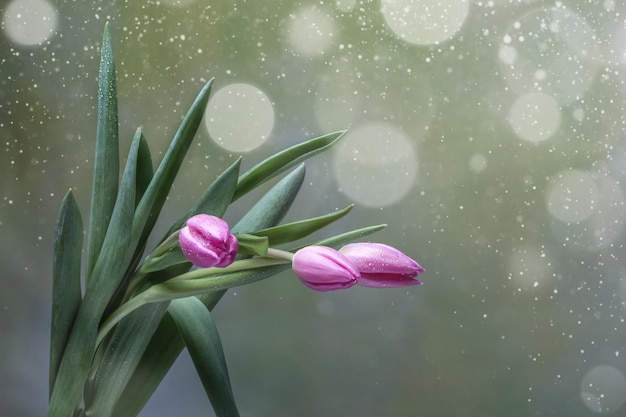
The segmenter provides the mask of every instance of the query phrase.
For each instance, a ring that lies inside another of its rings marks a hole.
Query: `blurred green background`
[[[55,222],[61,197],[72,187],[84,215],[88,213],[95,134],[98,54],[104,23],[110,21],[118,73],[121,148],[124,155],[136,126],[142,126],[157,163],[201,84],[213,76],[217,80],[204,122],[157,227],[158,236],[191,205],[215,176],[241,154],[244,168],[285,147],[333,130],[350,129],[342,144],[308,162],[306,184],[287,221],[318,215],[356,203],[351,215],[331,227],[325,235],[372,224],[390,224],[373,238],[400,248],[425,266],[424,287],[383,290],[358,288],[332,293],[313,293],[289,273],[229,292],[214,311],[243,416],[554,416],[626,415],[624,300],[626,296],[624,246],[626,158],[625,116],[626,78],[626,4],[616,0],[437,0],[221,1],[185,0],[90,2],[39,0],[10,0],[0,7],[0,237],[2,284],[0,295],[0,416],[42,416],[46,411],[52,251]],[[142,416],[213,415],[189,358],[183,354],[146,408]],[[235,203],[225,218],[235,222],[254,201],[249,199]]]

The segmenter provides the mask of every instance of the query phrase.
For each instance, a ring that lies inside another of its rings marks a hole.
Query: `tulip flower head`
[[[179,235],[179,243],[183,253],[188,260],[196,266],[205,268],[210,267],[225,267],[231,264],[235,259],[238,249],[238,242],[236,237],[230,233],[230,229],[227,223],[223,220],[217,217],[205,214],[199,214],[187,219],[186,226],[181,229]]]
[[[393,288],[424,284],[420,281],[413,278],[425,271],[418,263],[400,251],[388,245],[377,243],[352,243],[341,248],[340,252],[354,264],[360,273],[357,284],[364,286],[378,288]]]
[[[336,250],[329,247],[321,246],[308,246],[297,251],[294,255],[292,261],[292,267],[294,272],[304,284],[317,291],[330,291],[340,289],[348,288],[356,284],[359,276],[359,272],[355,266],[343,255]]]

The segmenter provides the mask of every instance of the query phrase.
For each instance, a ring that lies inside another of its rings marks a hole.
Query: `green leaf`
[[[135,199],[136,173],[137,156],[140,140],[140,136],[135,136],[122,178],[111,220],[99,255],[92,272],[92,278],[89,282],[65,349],[51,397],[47,417],[69,417],[81,401],[81,397],[96,346],[97,330],[104,311],[109,301],[118,288],[132,253],[129,249],[130,238],[129,231],[132,224]]]
[[[254,232],[254,235],[267,237],[269,240],[269,245],[274,246],[294,241],[302,238],[320,229],[345,216],[352,209],[354,205],[350,205],[344,209],[325,215],[274,227]]]
[[[166,313],[154,334],[142,328],[125,331],[119,340],[125,339],[138,346],[144,346],[145,340],[150,340],[141,357],[141,360],[137,362],[138,356],[129,357],[127,362],[129,366],[136,363],[136,369],[121,395],[111,416],[120,417],[134,417],[139,413],[170,368],[184,347],[182,340],[170,315]],[[235,272],[239,281],[248,283],[267,278],[289,268],[290,264],[279,264],[260,268],[253,270]],[[121,332],[127,326],[126,322],[130,319],[141,322],[151,319],[152,311],[157,310],[168,303],[156,302],[141,307],[119,323],[115,330],[116,335]],[[211,310],[225,291],[218,291],[204,294],[198,298]],[[131,349],[135,352],[140,352],[137,348],[126,345],[125,349]],[[118,340],[118,336],[114,336],[114,340]],[[101,384],[105,385],[104,379]]]
[[[259,225],[263,228],[274,226],[280,222],[293,202],[304,180],[305,168],[303,163],[297,168],[286,176],[267,192],[244,216],[231,230],[232,234],[241,233],[254,233],[255,227]]]
[[[143,247],[157,219],[185,156],[201,122],[209,97],[213,80],[209,80],[202,89],[192,104],[172,140],[169,147],[157,169],[136,210],[132,228],[132,238],[131,245],[132,249]]]
[[[155,326],[161,328],[169,319],[169,315],[164,315],[170,302],[148,304],[133,312],[126,320],[122,320],[115,328],[112,337],[105,342],[108,357],[105,362],[111,362],[110,366],[102,360],[98,365],[103,368],[95,370],[95,378],[92,396],[93,407],[101,407],[96,404],[114,398],[119,399],[111,402],[115,409],[106,408],[111,417],[136,416],[149,398],[171,366],[171,362],[164,366],[163,361],[167,361],[172,343],[179,347],[174,360],[184,345],[174,323],[170,323],[172,332],[154,344]],[[173,277],[182,274],[190,268],[186,265],[176,265],[164,270],[159,271],[155,274]],[[120,374],[115,374],[116,367],[120,368]],[[153,374],[160,371],[164,372],[156,376]],[[97,417],[107,417],[105,414]]]
[[[168,308],[168,303],[156,303],[153,308],[134,311],[124,320],[118,324],[106,346],[102,346],[102,354],[97,362],[88,386],[86,398],[86,414],[100,417],[117,416],[114,410],[117,402],[128,382],[137,368],[137,364],[141,358],[150,340],[150,337],[137,338],[136,335],[144,333],[153,334]]]
[[[152,167],[152,163],[149,149],[145,138],[140,128],[136,129],[133,141],[138,141],[137,157],[135,179],[136,177],[135,198],[135,209],[141,197],[145,192],[151,180],[153,174]],[[109,314],[111,309],[115,309],[123,299],[128,285],[129,275],[125,273],[125,276],[118,288],[114,296],[109,303],[108,309],[105,311],[105,315]],[[145,250],[144,246],[135,247],[133,256],[131,258],[130,264],[126,267],[126,272],[136,270],[137,266],[141,260],[141,256]]]
[[[145,349],[135,370],[115,406],[112,416],[119,417],[133,417],[137,416],[165,376],[184,347],[184,343],[173,320],[170,315],[166,314],[161,321],[157,330]],[[158,303],[148,305],[135,312],[133,316],[138,316],[150,310],[161,308]],[[130,339],[143,344],[143,338],[132,334]],[[159,303],[166,306],[169,303]],[[124,325],[123,321],[118,328]],[[145,333],[140,329],[141,334]]]
[[[169,236],[184,225],[187,219],[197,214],[203,213],[214,215],[220,217],[224,214],[230,203],[236,188],[241,159],[239,157],[234,163],[221,173],[207,189],[191,209],[171,226],[165,236]]]
[[[98,92],[98,113],[91,206],[89,221],[89,232],[86,261],[86,272],[87,280],[91,280],[91,274],[102,247],[115,204],[119,177],[119,157],[117,101],[115,73],[115,66],[108,24],[105,24],[101,50]]]
[[[140,129],[137,129],[136,135],[139,134],[141,139],[140,140],[137,159],[137,173],[136,198],[135,205],[137,206],[139,203],[150,183],[153,175],[153,169],[151,155],[146,139]]]
[[[81,257],[83,238],[83,226],[80,211],[70,189],[63,200],[61,206],[56,228],[53,265],[52,306],[50,356],[49,391],[51,395],[58,369],[73,323],[81,303],[81,288],[80,279]]]
[[[268,253],[269,242],[267,237],[257,236],[249,234],[237,234],[238,246],[239,244],[238,253],[240,254],[264,256]]]
[[[180,247],[173,247],[168,251],[158,256],[150,257],[141,267],[141,273],[149,273],[159,271],[170,267],[174,265],[185,263],[189,262],[182,252]]]
[[[261,184],[307,159],[326,150],[337,142],[345,133],[345,130],[332,133],[298,144],[280,152],[268,158],[256,165],[240,177],[233,200],[236,200]]]
[[[366,236],[379,231],[385,228],[387,224],[381,224],[362,228],[351,231],[338,235],[309,244],[310,245],[316,245],[327,246],[335,248],[338,248],[346,244],[351,242],[362,238]]]
[[[212,404],[217,417],[238,417],[239,415],[233,395],[229,378],[226,362],[218,332],[207,307],[194,297],[190,297],[172,301],[168,310],[175,322],[183,339],[207,394]]]

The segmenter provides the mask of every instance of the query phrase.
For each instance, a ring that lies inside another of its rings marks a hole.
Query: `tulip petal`
[[[188,219],[186,226],[181,229],[179,233],[179,242],[182,252],[189,261],[195,265],[203,268],[210,267],[224,267],[230,265],[234,260],[237,254],[238,244],[236,237],[230,233],[229,225],[220,218],[204,214],[199,214]]]
[[[410,276],[400,276],[393,274],[363,274],[363,272],[357,281],[357,285],[374,288],[396,288],[419,285],[423,285],[422,281],[417,280]]]
[[[348,258],[358,269],[361,277],[357,280],[359,285],[378,288],[394,288],[415,285],[421,285],[423,282],[413,279],[418,275],[426,271],[418,263],[397,249],[388,245],[377,243],[352,243],[341,248],[340,252]]]
[[[293,270],[303,283],[313,289],[319,291],[327,291],[348,288],[356,284],[359,272],[355,266],[343,255],[337,251],[331,248],[322,246],[310,246],[301,249],[293,256]]]

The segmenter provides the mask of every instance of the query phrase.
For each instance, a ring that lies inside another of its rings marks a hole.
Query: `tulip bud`
[[[199,267],[225,267],[231,264],[234,260],[237,254],[238,244],[237,238],[231,234],[228,224],[223,220],[217,217],[205,214],[199,214],[187,219],[186,226],[181,229],[179,235],[179,243],[183,253],[190,262]]]
[[[414,279],[414,278],[425,271],[417,262],[398,250],[388,245],[377,243],[352,243],[341,248],[340,252],[356,266],[360,274],[357,284],[364,286],[378,288],[392,288],[416,285],[422,285],[421,281]]]
[[[304,284],[317,291],[330,291],[340,289],[349,288],[355,284],[359,275],[357,268],[343,255],[334,249],[323,246],[308,246],[297,251],[294,255],[292,261],[292,267],[294,272]]]

